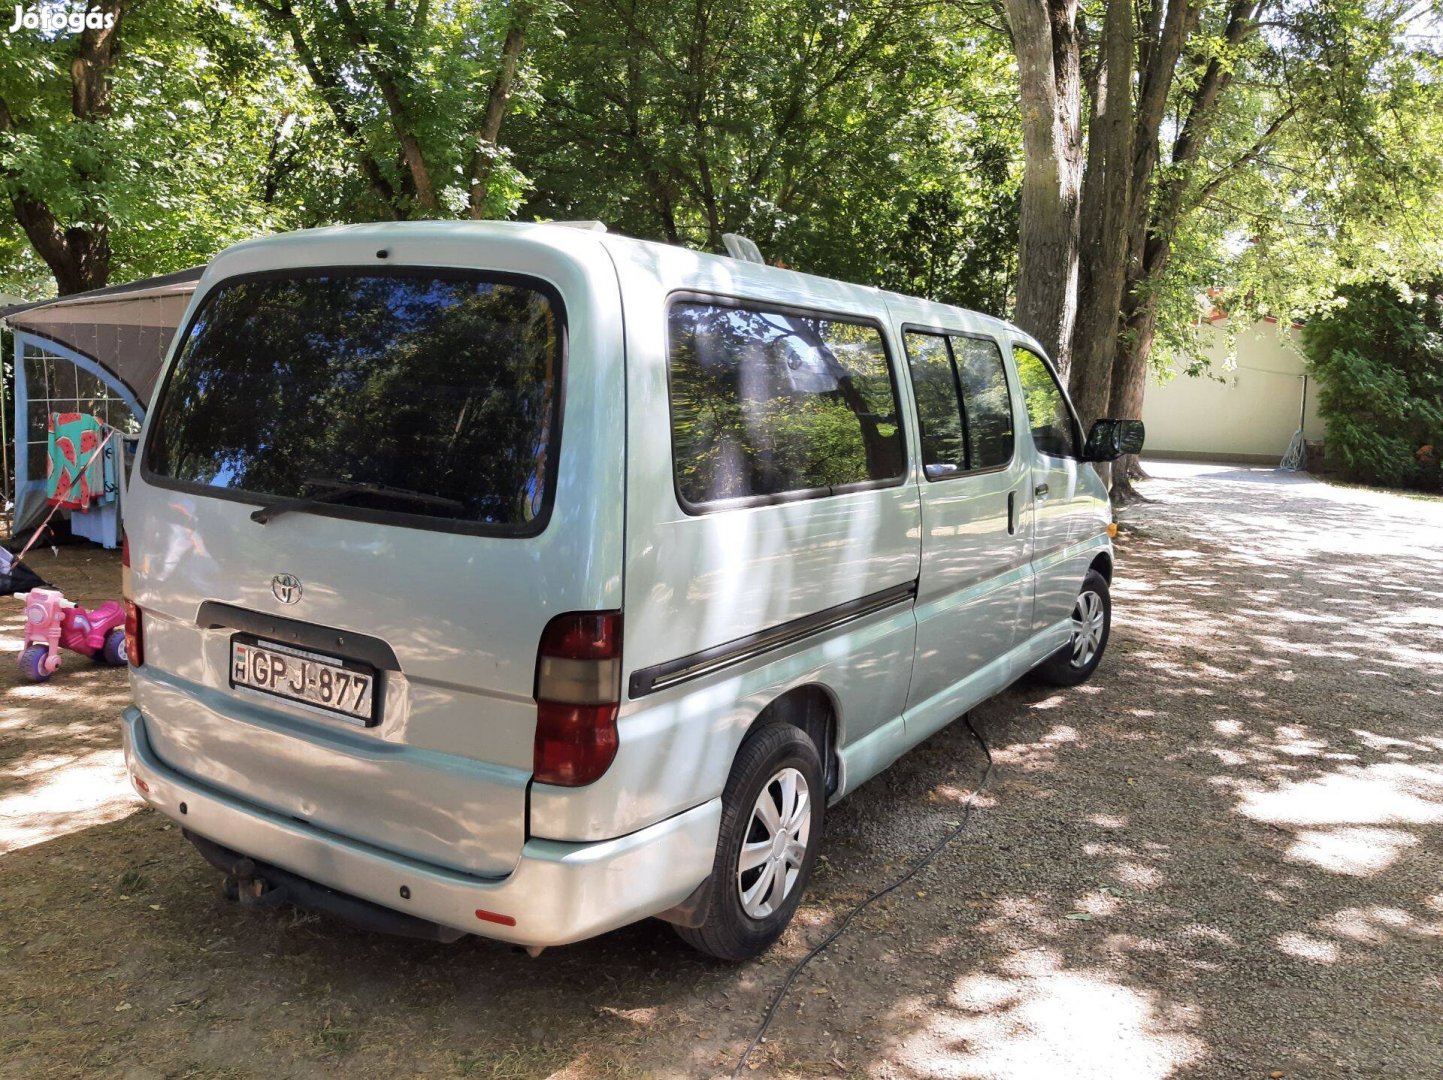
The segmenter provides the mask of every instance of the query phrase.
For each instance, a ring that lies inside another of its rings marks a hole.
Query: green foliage
[[[507,30],[516,22],[535,35],[550,17],[547,2],[508,4],[499,0],[457,0],[439,5],[426,0],[335,0],[250,0],[245,8],[261,17],[268,31],[286,44],[289,64],[306,83],[311,110],[327,116],[325,127],[335,141],[333,162],[339,165],[333,215],[338,220],[467,216],[470,211],[470,185],[480,129]],[[483,216],[505,217],[514,210],[527,182],[504,145],[486,147],[487,187]],[[520,92],[509,106],[514,111],[535,107],[529,72],[523,63]]]
[[[1013,304],[1022,155],[1012,45],[986,6],[890,0],[860,7],[837,0],[735,4],[665,0],[450,0],[148,0],[124,5],[107,113],[81,121],[70,109],[76,34],[16,32],[0,54],[0,95],[16,122],[0,135],[0,188],[42,200],[63,228],[108,232],[111,281],[144,276],[203,261],[231,242],[268,231],[391,217],[597,218],[626,234],[718,251],[727,230],[752,236],[772,262],[1006,315]],[[1304,313],[1324,306],[1338,284],[1384,277],[1400,283],[1443,260],[1443,63],[1409,32],[1403,0],[1343,0],[1269,7],[1266,29],[1233,46],[1224,41],[1226,2],[1210,0],[1174,75],[1160,175],[1182,182],[1186,203],[1165,269],[1145,285],[1160,307],[1154,363],[1198,359],[1199,294],[1222,284],[1230,312]],[[485,150],[484,206],[470,206],[480,126],[509,30],[519,25],[525,40],[499,143]],[[1233,73],[1195,162],[1183,169],[1167,160],[1188,100],[1213,59]],[[0,223],[0,289],[35,296],[48,289],[48,272],[13,219]],[[1102,27],[1102,5],[1088,4],[1088,27]],[[1098,36],[1089,34],[1084,59],[1092,71]]]
[[[535,184],[520,211],[521,218],[596,218],[629,235],[721,251],[723,232],[740,232],[757,241],[766,258],[797,269],[972,303],[1000,313],[1006,308],[1015,256],[1018,133],[1008,47],[999,35],[946,7],[891,0],[870,7],[825,0],[788,4],[685,4],[659,0],[578,0],[559,18],[556,34],[537,43],[538,108],[508,129],[516,159]]]
[[[1418,4],[1388,0],[1331,0],[1320,4],[1286,5],[1234,53],[1235,80],[1220,101],[1198,162],[1186,178],[1185,216],[1173,241],[1173,258],[1154,288],[1162,312],[1152,361],[1156,369],[1177,363],[1193,373],[1206,370],[1197,319],[1215,304],[1243,325],[1262,315],[1302,318],[1328,308],[1340,286],[1386,280],[1400,286],[1443,265],[1443,57]]]
[[[1441,276],[1414,288],[1399,289],[1386,281],[1345,286],[1332,310],[1308,323],[1303,336],[1309,368],[1320,380],[1319,410],[1328,425],[1325,449],[1329,461],[1350,477],[1366,483],[1431,490],[1443,490],[1443,280]]]
[[[83,117],[73,110],[71,66],[79,44],[76,34],[16,31],[0,53],[0,95],[12,119],[9,131],[0,126],[0,185],[7,199],[33,199],[47,207],[61,228],[102,232],[109,235],[109,275],[122,280],[166,272],[207,260],[217,249],[260,232],[297,226],[306,220],[286,204],[283,165],[298,153],[285,143],[304,107],[297,102],[297,74],[242,12],[200,0],[152,0],[124,8],[117,30],[120,40],[105,107]],[[33,294],[41,290],[35,256],[20,257],[15,245],[23,235],[13,218],[0,229],[0,285]]]

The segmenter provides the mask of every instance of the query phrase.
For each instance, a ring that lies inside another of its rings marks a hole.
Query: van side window
[[[670,393],[675,477],[680,496],[687,505],[794,494],[827,495],[852,486],[900,481],[905,472],[905,454],[896,396],[881,335],[875,326],[824,316],[808,316],[768,309],[689,301],[673,304],[669,314]]]
[[[987,469],[1005,466],[1012,460],[1014,439],[1011,402],[1002,354],[996,341],[954,335],[951,340],[956,360],[966,417],[970,469]]]
[[[1001,349],[991,340],[908,330],[905,341],[918,410],[925,475],[936,480],[966,470],[984,470],[1008,465],[1013,455],[1013,430],[1010,398]]]
[[[1064,395],[1049,364],[1040,356],[1026,347],[1014,345],[1013,352],[1026,404],[1035,447],[1042,453],[1060,457],[1077,457],[1077,437],[1074,421]]]
[[[958,473],[966,468],[966,441],[963,430],[956,379],[947,340],[943,335],[908,331],[905,335],[905,345],[918,413],[924,471],[930,480]]]

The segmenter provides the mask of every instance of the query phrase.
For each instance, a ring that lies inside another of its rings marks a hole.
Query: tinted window
[[[905,334],[906,353],[917,405],[924,469],[927,476],[933,479],[952,474],[966,468],[966,441],[963,434],[956,379],[946,338],[941,335],[915,332]]]
[[[895,395],[880,334],[873,326],[827,318],[694,302],[674,304],[669,315],[670,382],[675,475],[681,498],[688,504],[801,492],[820,494],[851,485],[902,478],[905,458]]]
[[[906,346],[918,409],[926,476],[933,480],[965,470],[978,470],[1006,466],[1012,459],[1013,435],[1010,398],[1001,351],[995,342],[962,336],[908,331]]]
[[[242,493],[261,503],[292,497],[319,498],[343,515],[405,514],[422,520],[442,518],[500,531],[529,532],[547,504],[558,413],[561,335],[554,305],[542,291],[477,275],[325,274],[262,278],[221,286],[208,297],[185,340],[163,393],[145,455],[152,473],[191,485]]]
[[[1021,346],[1014,346],[1014,355],[1025,400],[1034,443],[1039,451],[1045,454],[1062,457],[1076,456],[1076,438],[1073,420],[1065,398],[1049,366],[1040,356]]]
[[[965,411],[969,453],[969,469],[984,469],[1006,466],[1013,457],[1013,431],[1011,402],[1002,354],[998,344],[989,340],[955,336],[951,338],[957,364]]]

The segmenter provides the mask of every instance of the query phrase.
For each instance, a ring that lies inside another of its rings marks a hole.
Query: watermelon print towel
[[[48,501],[56,505],[87,510],[92,499],[99,499],[104,493],[103,464],[97,451],[105,437],[104,425],[92,415],[79,413],[50,413],[48,427],[48,471],[46,492]]]

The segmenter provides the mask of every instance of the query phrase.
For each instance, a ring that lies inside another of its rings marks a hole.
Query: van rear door
[[[580,234],[479,225],[385,227],[299,245],[293,237],[246,247],[214,263],[152,411],[127,512],[135,600],[143,610],[145,663],[132,677],[152,748],[169,766],[261,808],[416,859],[486,876],[509,873],[524,843],[536,717],[533,695],[537,646],[547,621],[558,613],[621,607],[622,378],[615,274],[598,245]]]

